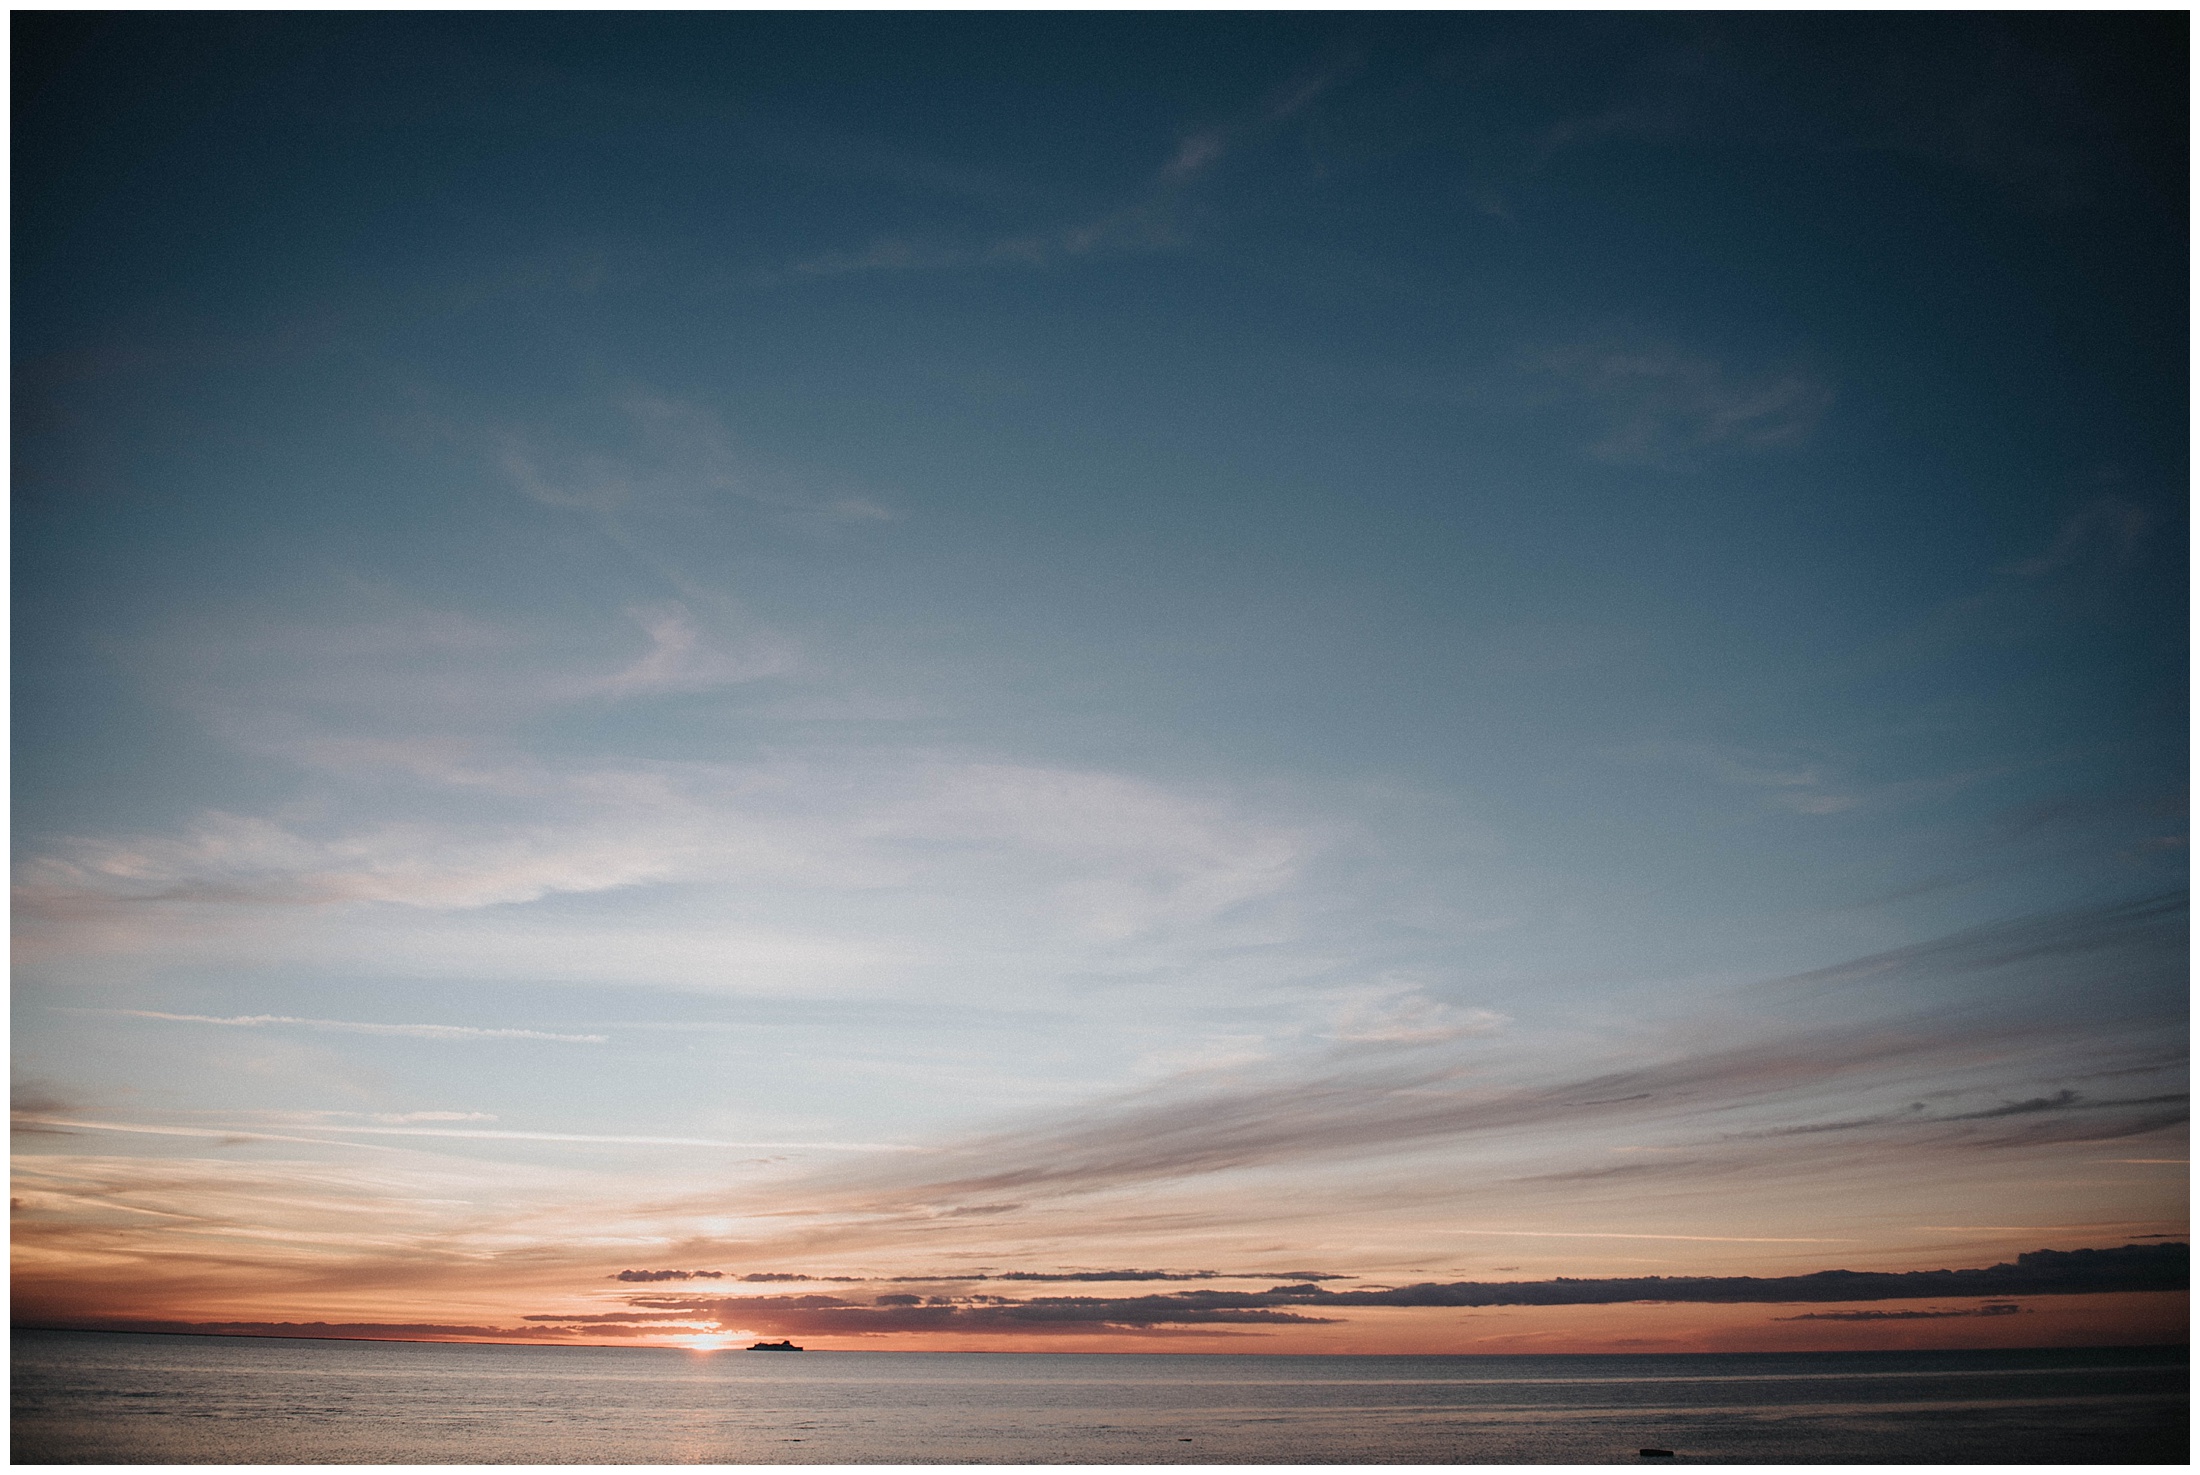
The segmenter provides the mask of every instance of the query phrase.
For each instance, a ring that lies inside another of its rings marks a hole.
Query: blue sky
[[[2183,1232],[2184,22],[2168,16],[233,16],[19,17],[16,273],[16,1088],[40,1205],[28,1282],[52,1315],[426,1323],[618,1311],[606,1274],[641,1264],[848,1275],[1256,1263],[1386,1277],[1933,1269]],[[1625,1080],[1638,1107],[1583,1107],[1585,1082]],[[323,1185],[278,1231],[264,1205]]]

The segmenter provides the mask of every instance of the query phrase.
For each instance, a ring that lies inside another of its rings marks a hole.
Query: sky
[[[2187,1185],[2185,925],[2186,20],[2183,14],[15,14],[14,241],[14,1306],[33,1324],[719,1347],[766,1335],[854,1349],[1439,1353],[2120,1344],[2183,1340]]]

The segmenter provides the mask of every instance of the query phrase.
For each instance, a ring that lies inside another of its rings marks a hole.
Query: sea
[[[790,1354],[640,1348],[411,1343],[17,1330],[13,1339],[12,1450],[15,1463],[742,1464],[2181,1464],[2187,1459],[2188,1363],[2184,1348],[1687,1355],[1285,1356],[812,1351]]]

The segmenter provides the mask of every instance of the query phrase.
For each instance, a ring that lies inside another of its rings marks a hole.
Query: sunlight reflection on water
[[[2184,1349],[1924,1353],[1541,1357],[1295,1357],[808,1352],[799,1358],[674,1349],[533,1347],[17,1332],[14,1355],[14,1456],[18,1462],[205,1463],[1633,1463],[1644,1445],[1677,1450],[1682,1461],[1767,1463],[2182,1462],[2186,1407]]]

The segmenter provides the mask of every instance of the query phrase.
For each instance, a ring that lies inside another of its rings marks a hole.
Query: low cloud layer
[[[2014,1303],[1994,1303],[1972,1308],[1937,1310],[1857,1310],[1811,1313],[1774,1319],[1782,1321],[1870,1322],[1977,1318],[1996,1317],[2019,1314],[2025,1309]]]
[[[1783,1277],[1640,1277],[1424,1284],[1339,1291],[1304,1283],[1254,1291],[1193,1290],[1129,1297],[1043,1296],[1018,1300],[992,1295],[882,1295],[867,1302],[822,1294],[736,1298],[640,1297],[632,1304],[652,1314],[683,1313],[746,1329],[809,1335],[950,1332],[1141,1330],[1182,1326],[1334,1322],[1334,1313],[1361,1308],[1460,1308],[1590,1306],[1631,1303],[1784,1304],[2179,1291],[2188,1287],[2188,1251],[2183,1243],[2069,1251],[2041,1250],[1986,1268],[1883,1273],[1834,1270]],[[1900,1319],[1999,1312],[1827,1313],[1817,1319]]]
[[[1351,1277],[1311,1271],[1255,1271],[1227,1272],[1211,1270],[1183,1271],[1125,1269],[1098,1271],[1014,1271],[991,1273],[960,1273],[928,1276],[906,1275],[883,1278],[884,1283],[940,1284],[997,1281],[1011,1282],[1078,1283],[1201,1281],[1236,1279],[1314,1282],[1347,1279]],[[617,1272],[611,1279],[623,1282],[657,1282],[699,1279],[730,1279],[745,1283],[863,1283],[872,1278],[842,1275],[814,1275],[782,1272],[750,1273],[734,1276],[718,1270],[630,1269]]]
[[[747,1333],[863,1336],[918,1333],[1048,1335],[1333,1324],[1355,1309],[1605,1306],[1632,1303],[1735,1305],[1974,1299],[1985,1303],[1971,1308],[1846,1309],[1773,1318],[1780,1321],[1875,1322],[1997,1317],[2021,1312],[2013,1297],[2185,1291],[2189,1285],[2188,1245],[2181,1243],[2027,1253],[1991,1267],[1886,1273],[1835,1270],[1781,1277],[1642,1277],[1434,1283],[1337,1291],[1307,1282],[1244,1292],[1203,1289],[1127,1297],[884,1294],[864,1301],[828,1294],[727,1297],[636,1295],[625,1312],[527,1315],[517,1327],[433,1323],[159,1322],[111,1318],[40,1323],[101,1329],[395,1340],[513,1340],[628,1338],[724,1328]]]

